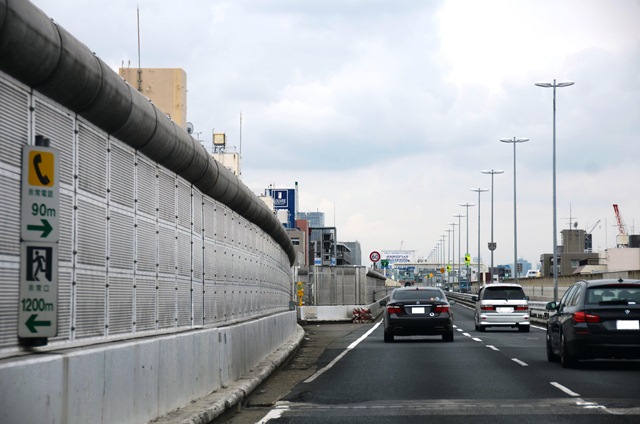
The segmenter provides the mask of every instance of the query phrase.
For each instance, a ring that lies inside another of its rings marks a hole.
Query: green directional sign
[[[42,225],[27,225],[27,230],[30,231],[41,232],[40,236],[41,238],[45,238],[50,234],[53,229],[53,228],[47,219],[41,219],[41,221]]]
[[[25,324],[28,330],[32,333],[38,333],[38,327],[51,327],[51,321],[43,321],[45,320],[38,321],[37,319],[38,315],[36,314],[32,314],[27,320]]]

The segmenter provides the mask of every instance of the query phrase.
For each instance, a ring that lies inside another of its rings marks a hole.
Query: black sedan
[[[442,289],[435,287],[403,287],[396,289],[392,292],[388,301],[381,301],[381,305],[385,306],[384,313],[384,342],[394,342],[394,336],[433,335],[441,335],[443,340],[447,342],[452,342],[454,338],[453,325],[453,314],[450,308],[454,301],[448,302]]]
[[[547,347],[547,357],[550,362],[561,362],[563,367],[575,367],[581,359],[640,359],[640,280],[579,280],[567,290],[559,303],[551,302],[545,306],[551,313],[547,325],[546,343]]]

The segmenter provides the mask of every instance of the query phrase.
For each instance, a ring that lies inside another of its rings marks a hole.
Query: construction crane
[[[627,235],[626,227],[624,223],[617,204],[613,204],[613,206],[617,222],[619,234],[620,235],[622,236]]]
[[[616,243],[618,248],[625,248],[629,246],[629,237],[627,233],[626,227],[624,223],[617,204],[613,204],[613,206],[617,222],[619,234],[616,238]]]
[[[600,218],[593,226],[590,231],[587,232],[587,234],[591,234],[595,228],[601,221]]]
[[[591,253],[593,249],[593,237],[592,233],[593,231],[600,222],[602,220],[598,220],[591,228],[590,230],[586,232],[585,237],[585,252]]]

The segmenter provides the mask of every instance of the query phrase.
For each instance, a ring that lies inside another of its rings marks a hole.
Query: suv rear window
[[[393,300],[399,301],[406,300],[444,300],[442,293],[438,290],[417,290],[397,290],[393,296]]]
[[[486,300],[502,299],[503,300],[525,300],[526,296],[523,289],[520,287],[486,287],[484,290],[483,299]]]
[[[602,286],[589,288],[587,289],[586,304],[598,304],[601,302],[614,302],[623,301],[640,303],[640,286],[636,285],[628,286],[617,284],[613,286]]]

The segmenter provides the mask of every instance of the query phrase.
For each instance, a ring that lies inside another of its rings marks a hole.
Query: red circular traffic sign
[[[373,262],[377,262],[379,261],[381,257],[380,253],[376,251],[372,251],[369,256],[371,261]]]

